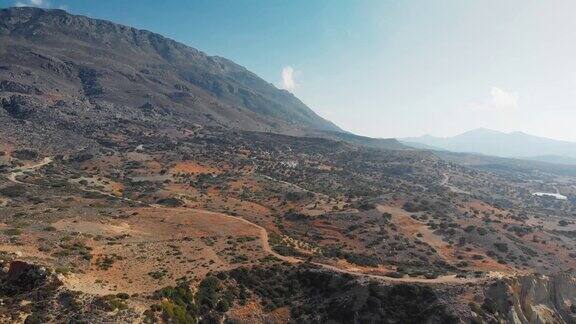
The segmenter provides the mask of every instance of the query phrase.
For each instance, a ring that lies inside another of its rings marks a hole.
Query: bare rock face
[[[485,289],[485,298],[483,308],[491,315],[492,319],[501,319],[511,323],[576,323],[576,280],[574,276],[566,273],[551,276],[543,276],[533,275],[500,280],[495,282]]]

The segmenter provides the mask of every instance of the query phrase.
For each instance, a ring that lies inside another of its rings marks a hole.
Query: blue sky
[[[426,134],[448,136],[479,127],[508,131],[520,131],[553,138],[576,141],[576,22],[576,1],[486,0],[480,1],[440,0],[403,1],[367,0],[319,0],[263,1],[257,0],[213,1],[168,0],[110,1],[54,0],[0,0],[3,7],[19,4],[57,8],[62,7],[72,12],[154,31],[214,55],[226,57],[248,68],[268,81],[293,92],[319,114],[356,133],[377,137],[402,137]]]

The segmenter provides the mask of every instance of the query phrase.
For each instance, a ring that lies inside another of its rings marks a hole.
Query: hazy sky
[[[537,135],[576,141],[576,1],[560,0],[405,1],[291,0],[198,1],[186,0],[91,1],[71,0],[0,0],[3,7],[19,4],[65,8],[71,12],[109,20],[157,32],[214,55],[230,58],[278,86],[287,88],[322,116],[355,133],[377,137],[401,137],[427,134],[449,136],[474,128],[483,127],[506,131],[518,130]]]

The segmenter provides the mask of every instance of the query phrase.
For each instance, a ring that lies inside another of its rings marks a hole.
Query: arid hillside
[[[272,322],[340,320],[345,323],[390,318],[413,323],[429,317],[434,323],[502,320],[520,311],[504,301],[515,297],[523,315],[566,320],[571,318],[572,287],[539,300],[527,299],[516,291],[521,284],[531,289],[530,278],[551,286],[559,275],[567,279],[576,265],[574,247],[574,179],[542,173],[484,171],[444,161],[429,153],[414,151],[387,151],[328,140],[200,127],[195,129],[164,130],[134,137],[110,133],[108,145],[59,155],[3,144],[0,193],[1,245],[5,267],[4,294],[10,301],[3,310],[12,319],[34,316],[48,322],[74,318],[107,318],[114,321],[171,320],[181,312],[194,319],[234,319],[247,322]],[[545,181],[571,198],[565,201],[533,196],[530,192],[551,190]],[[21,286],[16,279],[31,272],[43,279],[35,286]],[[51,294],[53,308],[45,308],[45,300],[37,300],[38,293]],[[358,307],[356,315],[339,313],[342,304]],[[59,301],[71,297],[76,309]],[[413,300],[430,308],[414,308]],[[379,300],[363,301],[367,293]],[[203,294],[210,294],[211,301],[201,301]]]
[[[315,115],[292,95],[276,89],[240,67],[224,59],[211,57],[155,34],[59,11],[24,8],[0,10],[0,127],[0,322],[35,323],[89,322],[154,323],[570,323],[576,321],[576,289],[573,282],[576,265],[576,178],[573,173],[528,166],[512,168],[495,163],[466,163],[466,157],[406,149],[394,141],[365,138],[344,132]],[[566,200],[534,193],[555,193]]]
[[[180,119],[201,124],[218,125],[235,128],[292,133],[302,133],[308,130],[341,131],[338,127],[320,117],[289,92],[277,89],[246,69],[224,58],[212,56],[154,33],[90,18],[71,15],[61,10],[47,10],[32,8],[12,8],[0,10],[0,89],[2,93],[2,118],[12,117],[76,132],[80,129],[79,120],[89,120],[91,125],[128,121],[135,123],[176,123]]]

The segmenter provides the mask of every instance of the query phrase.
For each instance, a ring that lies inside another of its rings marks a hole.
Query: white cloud
[[[296,71],[290,66],[285,66],[282,70],[281,74],[282,80],[281,88],[292,92],[297,86],[295,79],[296,79],[297,71]]]
[[[491,91],[492,101],[492,107],[499,109],[510,109],[514,110],[518,108],[518,99],[516,94],[508,92],[497,87],[493,87]]]
[[[514,93],[512,93],[497,87],[492,87],[490,94],[490,99],[483,102],[472,103],[471,108],[478,111],[512,111],[518,109],[518,96]]]
[[[14,5],[17,7],[35,7],[46,8],[50,7],[50,5],[49,1],[45,0],[18,0],[20,1],[16,1]]]

